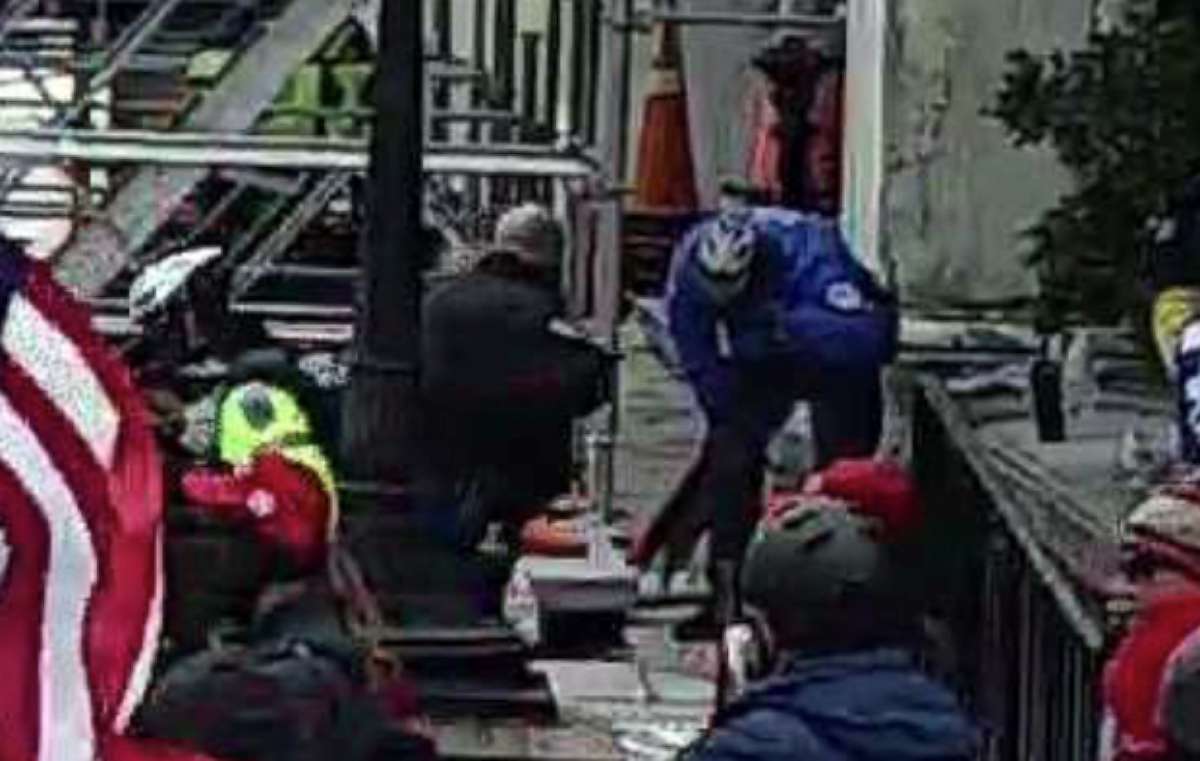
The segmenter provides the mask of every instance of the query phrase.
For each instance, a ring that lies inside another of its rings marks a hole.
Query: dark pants
[[[472,548],[483,539],[488,525],[496,521],[511,533],[543,510],[548,502],[570,490],[572,418],[558,410],[514,411],[499,408],[442,407],[432,408],[437,414],[427,415],[421,474],[416,492],[424,510],[435,516],[445,536],[464,549]]]
[[[817,468],[822,468],[837,459],[870,456],[876,451],[881,433],[883,412],[881,382],[878,374],[868,378],[844,378],[815,387],[789,382],[778,373],[749,374],[740,381],[735,403],[727,413],[709,417],[709,426],[701,455],[688,476],[683,489],[693,494],[679,496],[697,500],[694,512],[711,520],[712,528],[710,554],[713,562],[730,561],[739,565],[762,511],[762,493],[768,444],[787,421],[798,399],[808,398],[812,406]]]

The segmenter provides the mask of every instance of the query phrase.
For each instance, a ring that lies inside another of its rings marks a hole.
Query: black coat
[[[571,467],[570,437],[572,420],[593,410],[603,401],[607,364],[601,351],[587,342],[567,338],[550,330],[550,324],[564,312],[556,284],[541,271],[527,267],[508,255],[498,254],[485,259],[475,271],[438,285],[427,297],[423,311],[421,356],[425,471],[426,483],[434,483],[445,499],[474,502],[464,542],[474,541],[484,522],[503,517],[517,522],[569,488]]]

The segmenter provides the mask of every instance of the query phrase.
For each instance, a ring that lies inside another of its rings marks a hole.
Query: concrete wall
[[[998,124],[980,115],[1001,81],[1006,52],[1021,45],[1039,49],[1080,44],[1091,21],[1093,0],[852,0],[849,59],[852,76],[848,167],[877,167],[850,177],[851,197],[847,226],[869,250],[863,253],[894,265],[899,287],[907,301],[938,306],[1003,302],[1033,294],[1035,282],[1022,264],[1020,231],[1056,200],[1066,179],[1052,156],[1009,148]],[[880,134],[853,126],[858,122],[870,124],[882,118],[882,159],[874,157]],[[886,29],[873,31],[860,25],[886,15]],[[877,50],[869,48],[879,38],[887,45],[881,69]],[[882,91],[869,85],[871,76],[882,74]]]

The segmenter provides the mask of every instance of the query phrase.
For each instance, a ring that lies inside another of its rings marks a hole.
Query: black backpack
[[[431,742],[408,733],[389,720],[339,654],[321,651],[301,642],[287,642],[202,652],[178,662],[156,685],[136,718],[139,734],[202,752],[225,761],[397,761],[436,758]]]

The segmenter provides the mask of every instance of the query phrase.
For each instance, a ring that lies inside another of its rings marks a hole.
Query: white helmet
[[[758,234],[751,223],[750,215],[744,211],[728,211],[713,220],[701,231],[697,249],[697,262],[706,281],[720,298],[732,298],[742,291],[748,281],[759,244]]]
[[[176,295],[180,293],[195,274],[223,254],[223,250],[215,245],[185,250],[167,257],[147,267],[140,273],[131,286],[129,296],[129,310],[131,319],[140,322],[164,309]]]

